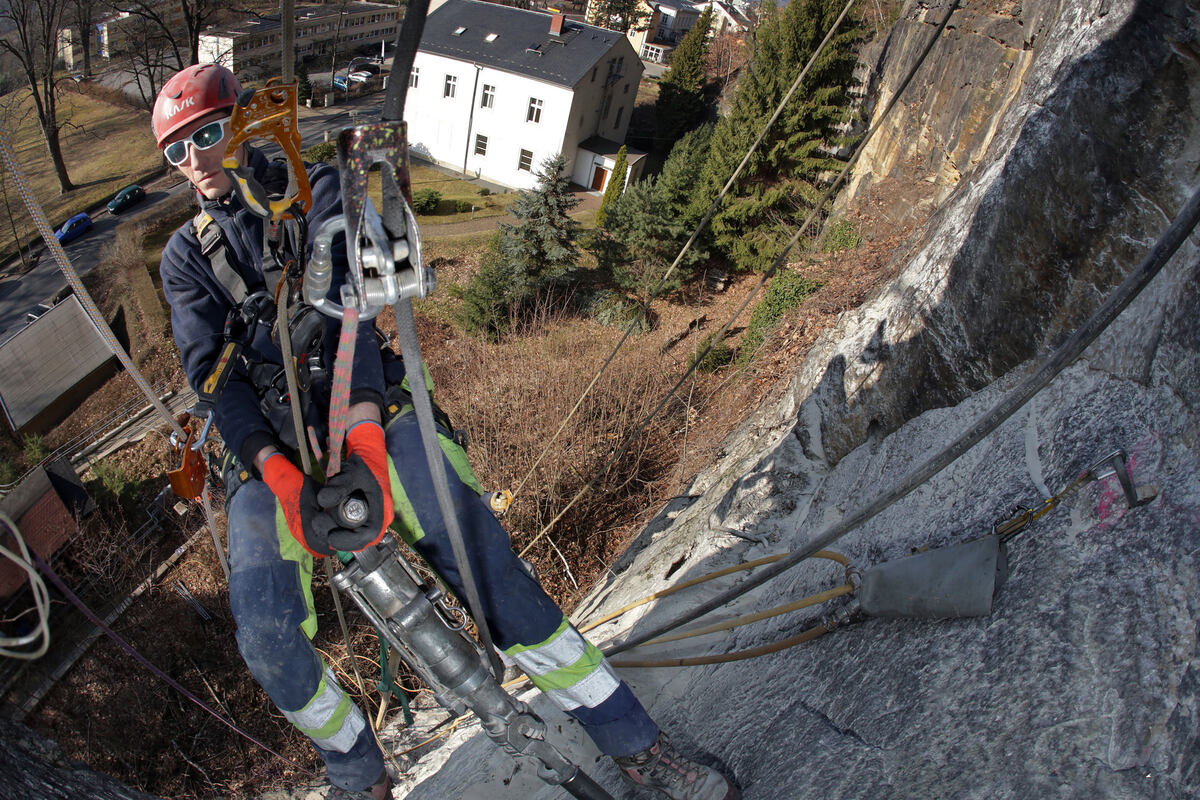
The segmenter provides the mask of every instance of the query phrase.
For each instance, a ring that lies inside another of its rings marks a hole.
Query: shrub
[[[491,189],[487,187],[483,187],[478,190],[478,194],[485,197],[491,194]]]
[[[689,369],[695,364],[698,372],[707,373],[712,373],[732,362],[734,355],[733,351],[723,338],[716,338],[720,332],[715,331],[704,338],[690,358],[688,363]]]
[[[461,199],[455,200],[455,207],[456,211],[461,213],[473,211],[475,207],[474,203],[469,200]]]
[[[421,214],[431,214],[437,211],[442,198],[440,192],[432,189],[422,189],[414,192],[412,205],[415,212]]]
[[[333,163],[336,159],[336,143],[332,141],[317,144],[304,150],[301,155],[305,161],[313,163],[320,162],[324,162]]]
[[[796,307],[823,284],[795,272],[785,271],[776,275],[771,281],[764,295],[755,307],[742,340],[738,360],[744,363],[752,359],[762,343],[767,332],[782,318],[785,313]]]
[[[31,434],[25,436],[23,440],[23,453],[26,464],[31,466],[38,464],[50,454],[50,449],[41,436],[37,434]]]
[[[14,484],[21,475],[16,465],[12,461],[6,460],[0,460],[0,486],[8,486]]]
[[[846,219],[841,219],[827,225],[822,240],[821,249],[826,252],[832,252],[856,248],[861,242],[861,238],[852,222]]]
[[[588,312],[597,322],[623,330],[627,329],[635,320],[639,323],[635,332],[645,332],[651,328],[651,322],[641,313],[642,309],[640,304],[627,298],[616,292],[607,291],[601,293],[591,305]]]

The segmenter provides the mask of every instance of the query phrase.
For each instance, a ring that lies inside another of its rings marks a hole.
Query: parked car
[[[365,71],[356,71],[351,73],[347,76],[350,81],[357,83],[365,83],[372,79],[373,75],[369,72]]]
[[[344,91],[348,90],[349,86],[346,78],[341,76],[334,77],[332,82],[334,87],[340,89]]]
[[[134,184],[123,188],[108,202],[107,207],[110,213],[117,214],[130,208],[145,199],[146,195],[144,190],[140,185]]]
[[[91,229],[93,224],[91,218],[85,213],[80,213],[67,220],[59,230],[54,233],[59,242],[64,244],[77,238]]]

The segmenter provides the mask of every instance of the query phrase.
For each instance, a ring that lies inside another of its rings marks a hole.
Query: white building
[[[347,54],[366,45],[373,45],[377,50],[381,42],[391,43],[395,40],[400,12],[397,6],[370,2],[351,2],[343,6],[339,4],[297,7],[294,31],[296,58],[330,52],[336,37],[339,53]],[[241,75],[252,74],[255,69],[272,74],[278,74],[282,31],[279,13],[222,29],[209,29],[200,35],[199,59],[201,63],[220,63]]]
[[[604,188],[614,164],[613,156],[626,135],[643,69],[627,39],[618,33],[549,14],[472,0],[448,0],[429,15],[411,76],[405,116],[410,150],[421,157],[506,186],[531,189],[536,183],[534,172],[546,158],[562,152],[573,182],[599,191]],[[635,180],[642,167],[642,151],[629,152],[629,180]]]

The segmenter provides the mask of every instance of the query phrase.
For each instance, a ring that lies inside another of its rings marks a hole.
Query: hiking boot
[[[392,785],[389,774],[385,771],[380,779],[374,784],[366,789],[359,791],[352,791],[333,786],[325,796],[325,800],[391,800],[392,795],[391,789]]]
[[[630,756],[614,758],[627,780],[639,786],[657,790],[661,796],[677,800],[738,800],[741,794],[732,783],[717,771],[682,756],[671,744],[665,735],[661,733],[654,745],[647,750]]]

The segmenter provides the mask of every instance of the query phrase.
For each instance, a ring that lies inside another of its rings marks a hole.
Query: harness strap
[[[193,218],[193,229],[200,244],[201,252],[210,262],[214,275],[218,281],[232,296],[235,304],[241,304],[250,293],[243,277],[234,267],[229,256],[229,244],[220,226],[208,211],[202,210]],[[268,226],[264,224],[261,267],[267,292],[273,295],[283,274],[271,253],[272,247]]]
[[[241,303],[248,294],[247,286],[243,278],[233,267],[228,257],[228,245],[222,230],[215,220],[207,211],[201,210],[193,220],[194,229],[200,244],[202,254],[208,258],[218,282],[232,295],[235,303]]]

